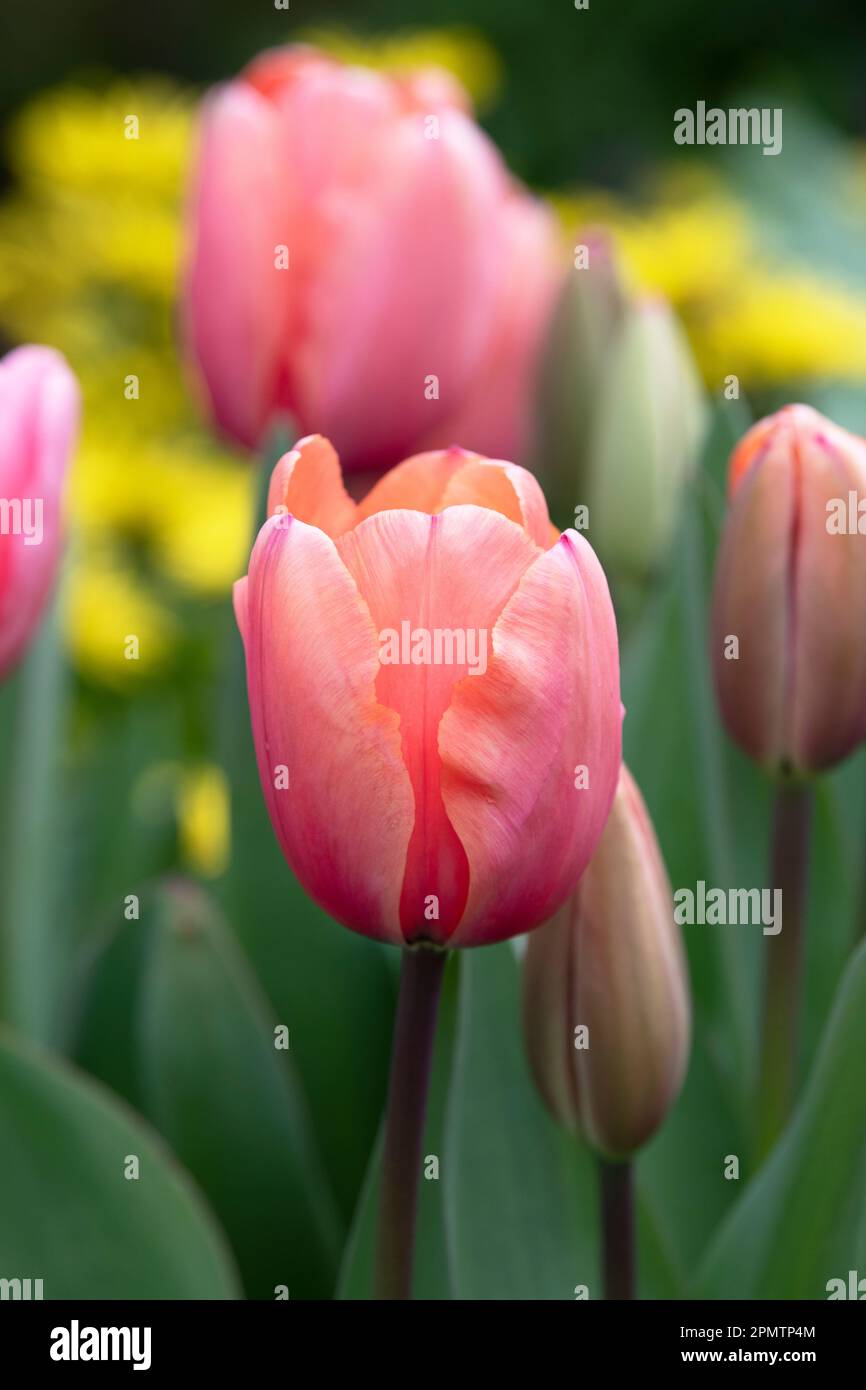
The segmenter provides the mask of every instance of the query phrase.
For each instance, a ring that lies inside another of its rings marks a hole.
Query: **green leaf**
[[[866,1048],[866,942],[855,954],[842,981],[815,1066],[790,1126],[725,1223],[706,1260],[696,1287],[700,1296],[711,1298],[823,1298],[828,1279],[844,1276],[862,1254],[862,1241],[866,1155],[866,1078],[862,1067]]]
[[[717,403],[698,478],[686,497],[668,581],[623,656],[624,757],[641,788],[656,829],[673,888],[695,888],[699,880],[721,888],[764,883],[763,859],[743,861],[740,850],[766,834],[759,813],[756,832],[749,807],[760,806],[760,778],[733,750],[720,723],[711,679],[709,641],[709,610],[717,536],[724,507],[723,480],[727,458],[745,422],[738,402]],[[744,928],[697,925],[684,929],[699,1025],[708,1031],[707,1047],[740,1090],[742,1104],[749,1089],[751,1058],[754,1054],[760,933]],[[733,796],[737,777],[748,789],[747,796]]]
[[[590,1297],[600,1296],[597,1248],[597,1197],[594,1163],[588,1152],[555,1127],[537,1098],[524,1056],[520,1015],[518,964],[510,944],[466,952],[461,964],[458,1036],[448,1117],[444,1172],[445,1210],[455,1297],[463,1299],[574,1299],[576,1285],[588,1285]]]
[[[287,1285],[291,1297],[325,1297],[333,1291],[341,1233],[332,1197],[325,1180],[291,1053],[275,1048],[274,1020],[241,952],[199,888],[177,879],[152,892],[141,922],[124,923],[101,962],[90,990],[82,1024],[79,1055],[95,1071],[113,1082],[153,1121],[195,1176],[219,1215],[234,1247],[248,1297],[273,1298],[277,1285]]]
[[[743,1154],[745,1142],[744,1117],[736,1112],[715,1061],[709,1054],[701,1032],[693,1042],[688,1074],[681,1094],[657,1135],[637,1158],[638,1189],[644,1221],[638,1265],[641,1291],[644,1297],[685,1297],[686,1287],[716,1230],[737,1198],[737,1184],[724,1178],[724,1157],[731,1152]]]
[[[422,1177],[420,1182],[413,1292],[417,1300],[445,1300],[453,1297],[446,1239],[442,1187],[445,1140],[446,1108],[452,1072],[456,1033],[459,956],[448,961],[443,983],[436,1037],[423,1150],[424,1157],[436,1156],[439,1161],[439,1179]],[[363,1300],[373,1297],[372,1277],[376,1237],[383,1134],[380,1130],[359,1200],[343,1261],[338,1287],[338,1298],[346,1300]]]
[[[0,1270],[5,1278],[43,1279],[45,1299],[228,1299],[238,1295],[237,1281],[225,1241],[188,1176],[175,1163],[155,1134],[105,1090],[64,1064],[51,1060],[5,1030],[0,1035]],[[140,1163],[138,1180],[124,1177],[128,1158],[135,1155]]]

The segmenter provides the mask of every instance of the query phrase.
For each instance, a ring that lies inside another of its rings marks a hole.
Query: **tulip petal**
[[[577,948],[572,958],[575,1023],[586,1024],[591,1046],[574,1051],[581,1126],[594,1146],[614,1156],[629,1155],[657,1130],[681,1086],[687,1060],[690,1023],[688,980],[681,937],[673,916],[672,896],[667,874],[643,800],[624,766],[621,785],[591,865],[569,907]]]
[[[300,439],[292,449],[279,460],[272,474],[268,495],[267,514],[288,513],[334,537],[354,525],[356,517],[356,506],[344,489],[339,460],[330,442],[318,434]]]
[[[800,468],[798,530],[793,603],[793,650],[791,654],[791,701],[789,713],[788,744],[795,766],[808,769],[831,766],[866,736],[866,538],[855,529],[838,534],[828,528],[828,503],[837,499],[847,507],[850,494],[866,499],[866,445],[841,431],[825,428],[812,436],[809,445],[809,466]]]
[[[370,173],[361,198],[346,193],[321,210],[317,231],[320,271],[307,288],[305,331],[297,345],[297,390],[300,418],[315,421],[353,468],[382,470],[411,452],[415,441],[453,410],[480,363],[500,287],[504,238],[498,222],[505,177],[497,155],[484,136],[460,112],[449,110],[439,113],[437,138],[426,138],[424,117],[410,114],[390,123],[378,143],[376,166]]]
[[[580,1112],[573,1029],[584,1020],[576,1016],[574,1005],[575,978],[573,961],[576,939],[572,918],[572,904],[569,899],[549,922],[529,935],[523,967],[523,1024],[528,1058],[536,1085],[548,1108],[559,1124],[573,1132],[579,1129]]]
[[[789,441],[779,431],[765,442],[764,450],[738,481],[730,506],[717,557],[712,618],[712,659],[719,703],[728,730],[751,757],[768,766],[777,765],[785,750],[784,724],[789,682],[789,636],[792,630],[791,591],[792,542],[797,512],[797,484],[789,459]]]
[[[357,523],[376,513],[393,509],[416,510],[432,514],[440,509],[442,497],[451,478],[469,462],[479,458],[457,446],[446,449],[433,451],[408,458],[384,474],[358,506]]]
[[[402,759],[399,719],[377,700],[375,684],[378,669],[376,635],[368,609],[330,539],[323,532],[290,516],[267,520],[257,539],[246,584],[237,586],[235,600],[246,649],[249,698],[260,775],[270,817],[284,853],[306,890],[337,920],[367,935],[401,944],[400,894],[414,814],[412,788]]]
[[[192,223],[196,236],[184,294],[186,331],[191,351],[200,366],[214,416],[221,428],[253,449],[259,445],[279,390],[281,348],[293,328],[289,290],[291,270],[277,268],[277,246],[287,245],[291,256],[291,210],[282,165],[277,116],[271,104],[248,85],[234,84],[219,91],[205,102]]]
[[[621,759],[621,712],[616,624],[604,574],[588,542],[571,530],[529,568],[493,629],[493,657],[484,676],[460,682],[439,731],[444,806],[469,859],[470,889],[464,915],[450,942],[455,946],[486,944],[525,931],[550,917],[577,884],[603,829],[614,796]],[[586,768],[589,786],[577,788],[578,768]]]
[[[468,675],[473,664],[480,671],[488,658],[489,634],[522,577],[539,552],[522,530],[491,510],[460,506],[432,516],[412,511],[378,512],[336,542],[339,551],[367,604],[380,639],[381,668],[377,684],[378,701],[399,714],[403,754],[415,795],[415,823],[407,860],[401,907],[402,926],[407,939],[447,940],[463,912],[468,886],[466,855],[442,802],[437,734],[456,684],[484,684],[484,674]],[[431,916],[430,899],[438,899],[438,916]],[[433,643],[441,641],[440,661]]]
[[[535,477],[525,469],[507,462],[487,459],[479,459],[473,462],[468,462],[451,477],[440,500],[439,509],[461,504],[476,504],[499,512],[522,527],[539,548],[546,549],[551,543],[551,525],[544,495]]]
[[[549,209],[526,195],[510,196],[498,213],[505,249],[495,311],[488,322],[485,348],[475,376],[455,410],[421,441],[430,445],[440,442],[443,435],[492,458],[525,460],[532,431],[532,414],[536,389],[535,368],[553,313],[555,298],[563,277],[553,222]]]
[[[4,674],[18,658],[41,613],[56,574],[60,548],[64,481],[79,422],[80,406],[78,384],[62,356],[49,348],[29,346],[13,350],[0,363],[0,494],[6,503],[26,508],[41,507],[38,539],[13,530],[0,535],[0,675]],[[35,511],[29,517],[31,527],[36,522]]]

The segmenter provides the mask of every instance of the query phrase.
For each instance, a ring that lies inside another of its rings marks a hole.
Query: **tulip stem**
[[[411,1300],[416,1223],[425,1118],[440,995],[447,953],[443,950],[422,946],[403,950],[398,1005],[393,1038],[381,1180],[378,1232],[374,1276],[374,1297],[385,1300]]]
[[[766,1157],[785,1125],[794,1093],[802,983],[813,796],[811,786],[802,784],[782,784],[777,791],[774,812],[772,852],[772,887],[781,892],[781,931],[766,938],[766,954],[763,1029],[758,1090],[758,1161]]]
[[[601,1198],[602,1267],[604,1300],[634,1300],[636,1296],[636,1254],[634,1200],[634,1170],[632,1161],[612,1161],[598,1158]]]

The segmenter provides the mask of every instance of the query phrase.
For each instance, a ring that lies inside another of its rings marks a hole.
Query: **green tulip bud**
[[[587,473],[588,481],[589,538],[615,582],[644,584],[658,570],[672,543],[682,493],[695,468],[706,427],[706,406],[702,389],[683,329],[666,300],[656,298],[640,300],[628,308],[611,348],[592,421]]]

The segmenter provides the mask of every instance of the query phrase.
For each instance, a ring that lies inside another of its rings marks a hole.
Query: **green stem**
[[[799,1031],[813,797],[811,786],[804,784],[781,784],[777,791],[774,812],[772,852],[772,887],[781,892],[781,930],[775,935],[767,935],[763,1024],[758,1091],[758,1135],[757,1154],[759,1162],[765,1158],[784,1127],[793,1099]]]
[[[447,952],[422,945],[403,951],[398,1005],[393,1038],[381,1182],[374,1284],[375,1297],[384,1300],[407,1300],[411,1298],[417,1208],[425,1118],[439,1002]]]
[[[603,1290],[605,1300],[634,1300],[636,1296],[636,1252],[634,1198],[634,1172],[632,1161],[610,1161],[600,1157],[598,1161],[601,1197],[601,1231]]]

